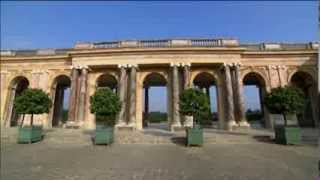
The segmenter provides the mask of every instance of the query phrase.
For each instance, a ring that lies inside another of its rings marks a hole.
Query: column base
[[[82,127],[83,123],[78,121],[67,121],[63,126],[63,128],[72,129],[80,129],[78,128]]]
[[[250,128],[250,124],[246,121],[240,121],[239,123],[239,127],[246,127]]]
[[[183,126],[180,125],[182,124],[172,124],[170,127],[170,129],[172,132],[177,131],[185,130],[185,127]]]
[[[234,121],[230,121],[226,123],[226,125],[225,129],[228,130],[232,131],[232,130],[236,129],[237,126],[238,128],[238,124]]]
[[[127,124],[123,122],[123,123],[116,124],[116,126],[115,126],[117,130],[119,130],[132,131],[136,129],[136,127],[134,123],[128,124]]]
[[[116,127],[122,127],[128,125],[123,121],[118,122],[115,126]]]

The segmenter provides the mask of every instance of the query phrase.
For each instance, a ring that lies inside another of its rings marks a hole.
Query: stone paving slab
[[[2,144],[1,153],[1,179],[8,180],[33,180],[37,179],[46,180],[147,180],[174,180],[178,179],[187,180],[192,180],[196,179],[203,180],[255,180],[259,179],[264,180],[303,180],[316,179],[318,173],[317,168],[317,163],[318,159],[317,148],[313,146],[285,146],[267,143],[237,144],[206,144],[202,147],[186,147],[179,144],[165,144],[161,145],[143,144],[114,144],[110,146],[96,146],[84,144],[61,144],[49,143],[19,144],[7,142]]]
[[[263,143],[268,142],[272,142],[275,134],[271,131],[266,129],[242,129],[235,131],[226,131],[217,129],[209,128],[204,128],[204,142],[207,144],[214,144],[218,143],[223,144],[233,143],[244,144],[261,142]],[[184,144],[186,140],[185,137],[185,131],[171,132],[160,129],[150,129],[150,128],[143,131],[115,131],[115,144],[120,144]],[[81,129],[67,129],[55,128],[53,129],[45,130],[45,135],[43,143],[70,144],[85,144],[89,145],[92,144],[92,139],[94,135],[94,131],[85,131]],[[315,129],[303,129],[302,133],[303,139],[303,144],[313,145],[317,145],[318,141],[318,131]],[[1,131],[1,140],[4,141],[16,142],[17,136],[17,128],[6,128]]]

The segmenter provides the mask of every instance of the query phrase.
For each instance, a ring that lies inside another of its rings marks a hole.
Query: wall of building
[[[129,65],[138,65],[137,76],[136,96],[137,100],[136,107],[136,129],[142,129],[142,85],[144,77],[149,73],[153,72],[157,72],[163,75],[168,81],[168,90],[172,89],[171,85],[172,81],[170,64],[180,64],[180,70],[184,64],[190,64],[191,84],[193,79],[198,73],[207,72],[213,75],[217,82],[217,89],[219,93],[218,107],[220,114],[221,124],[227,121],[225,116],[224,101],[224,75],[220,70],[226,65],[240,65],[240,74],[242,80],[249,72],[254,72],[262,77],[265,84],[265,90],[268,92],[272,88],[288,85],[293,74],[298,71],[302,71],[310,74],[316,83],[317,77],[317,61],[318,55],[316,49],[298,50],[288,50],[250,51],[243,47],[213,48],[189,48],[177,48],[139,49],[133,48],[115,49],[73,49],[68,53],[64,55],[13,56],[3,55],[1,57],[1,123],[5,125],[6,107],[8,106],[12,81],[16,76],[23,76],[27,78],[32,88],[40,88],[47,92],[52,98],[54,93],[52,86],[56,77],[60,75],[65,75],[72,79],[71,74],[72,67],[88,67],[87,88],[87,92],[85,96],[85,110],[83,127],[91,129],[95,126],[94,115],[90,113],[89,106],[89,101],[90,97],[95,91],[97,78],[102,74],[109,73],[119,79],[119,70],[118,65],[124,64]],[[52,111],[47,115],[41,115],[35,118],[49,128],[52,120]],[[314,101],[313,103],[317,108],[318,102]],[[315,83],[315,92],[317,87]]]

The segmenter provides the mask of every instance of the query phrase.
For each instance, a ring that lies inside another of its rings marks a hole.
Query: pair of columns
[[[226,105],[225,103],[226,109],[226,119],[227,121],[225,129],[232,130],[233,127],[237,126],[241,126],[248,127],[249,125],[246,120],[245,111],[244,99],[243,94],[243,85],[242,80],[240,74],[240,66],[239,62],[238,64],[232,63],[234,64],[225,64],[224,67],[225,81]]]
[[[85,116],[85,110],[87,90],[88,69],[88,67],[86,66],[72,66],[71,79],[70,95],[69,100],[69,111],[68,118],[70,122],[73,122],[80,123],[84,122]]]
[[[120,73],[119,87],[119,91],[118,91],[121,103],[121,110],[118,116],[117,126],[128,125],[134,127],[136,122],[136,73],[137,65],[119,65]],[[79,66],[72,67],[71,80],[70,96],[69,103],[69,123],[75,123],[79,125],[85,121],[86,104],[87,88],[88,71],[88,67],[84,66],[83,67]],[[129,93],[127,93],[127,86],[126,82],[127,74],[127,68],[131,68],[130,75],[130,82]],[[129,107],[129,114],[128,116],[129,120],[127,124],[126,117],[126,112]],[[129,94],[129,102],[127,103],[127,98]],[[129,105],[127,108],[127,104]]]
[[[190,68],[191,64],[189,63],[171,63],[172,71],[172,111],[173,115],[172,117],[171,128],[175,129],[176,128],[180,128],[181,126],[180,107],[179,108],[180,89],[179,67],[182,67],[183,69],[183,89],[187,89],[191,87],[190,80]]]
[[[119,113],[117,125],[115,126],[126,126],[135,127],[136,123],[136,87],[137,69],[137,65],[126,64],[124,65],[117,65],[120,70],[119,89],[119,91],[118,91],[121,104],[121,109]],[[130,70],[130,74],[129,93],[126,92],[128,92],[127,81],[127,71],[128,67]],[[128,117],[129,119],[127,124],[126,117],[126,112],[130,112]],[[127,102],[128,97],[129,98],[129,102]],[[130,105],[127,107],[128,103]],[[126,110],[129,108],[129,111]]]

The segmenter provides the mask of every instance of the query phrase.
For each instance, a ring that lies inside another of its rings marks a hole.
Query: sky
[[[274,1],[268,2],[193,2],[189,1],[183,2],[65,2],[5,2],[1,1],[1,49],[22,49],[45,48],[72,48],[76,42],[94,42],[137,39],[196,38],[236,38],[242,43],[277,42],[308,42],[317,40],[317,1],[287,2],[278,2]],[[164,88],[155,89],[149,93],[151,97],[159,97],[159,99],[150,98],[150,110],[155,110],[165,111],[166,107]],[[245,96],[247,107],[252,108],[259,107],[257,99],[258,95],[255,88],[245,88]],[[163,103],[158,103],[161,98]]]

